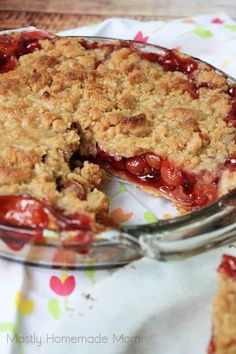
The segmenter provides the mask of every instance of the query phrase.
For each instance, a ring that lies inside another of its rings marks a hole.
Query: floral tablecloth
[[[55,329],[63,325],[65,318],[70,318],[72,328],[78,319],[83,323],[83,310],[77,306],[77,300],[83,298],[89,300],[89,294],[91,289],[96,287],[101,280],[112,276],[113,271],[104,270],[72,271],[26,267],[22,265],[0,260],[0,354],[30,354],[43,351],[40,341],[40,333],[53,333]],[[174,48],[200,58],[223,70],[229,74],[236,77],[236,24],[227,14],[214,14],[163,22],[165,21],[154,21],[142,22],[125,19],[110,19],[100,23],[59,33],[63,35],[94,35],[137,40],[161,45],[170,48]],[[111,199],[111,216],[121,223],[152,222],[166,214],[175,215],[176,211],[169,202],[162,199],[157,200],[147,195],[128,184],[115,181],[109,188]],[[144,274],[145,270],[140,270],[140,276],[148,277],[149,273]],[[44,348],[44,353],[51,354],[53,349]],[[88,353],[81,348],[74,353]],[[103,353],[111,354],[111,350],[107,351],[103,348]],[[162,353],[156,349],[155,354]],[[90,304],[92,312],[92,300]],[[125,289],[121,288],[120,293]],[[132,322],[132,318],[128,319]]]

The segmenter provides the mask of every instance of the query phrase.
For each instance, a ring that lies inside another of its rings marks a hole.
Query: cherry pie
[[[226,78],[209,65],[177,52],[157,47],[155,52],[147,51],[144,45],[130,41],[108,40],[94,41],[73,37],[56,37],[38,31],[1,35],[0,40],[0,199],[1,206],[0,221],[21,225],[67,229],[78,225],[83,229],[99,230],[111,224],[108,215],[109,198],[100,190],[107,172],[133,182],[148,192],[171,199],[181,211],[191,211],[209,204],[236,186],[236,86],[231,85]]]

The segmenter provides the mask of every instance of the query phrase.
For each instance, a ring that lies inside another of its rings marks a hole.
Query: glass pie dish
[[[236,239],[236,190],[233,190],[216,202],[204,208],[186,215],[145,225],[138,225],[124,226],[97,234],[90,244],[81,244],[71,242],[67,244],[62,244],[62,239],[67,237],[79,230],[58,232],[47,229],[42,230],[44,240],[29,242],[33,232],[31,228],[0,223],[0,257],[9,260],[36,266],[59,268],[85,269],[92,268],[98,269],[118,267],[145,256],[162,261],[181,259],[195,255],[223,245],[233,243]]]
[[[204,251],[230,241],[234,238],[235,229],[234,220],[234,201],[236,192],[232,191],[214,203],[199,210],[180,217],[160,221],[146,225],[122,226],[118,228],[111,228],[107,231],[95,234],[91,239],[89,229],[76,227],[59,231],[44,227],[38,228],[27,226],[14,225],[6,222],[0,223],[0,256],[6,259],[31,265],[51,267],[67,267],[83,269],[91,267],[100,268],[121,266],[145,255],[161,260],[173,259],[193,255],[198,252]],[[131,41],[127,43],[135,43],[135,48],[141,53],[161,55],[165,53],[165,49],[158,46]],[[89,43],[98,40],[112,43],[113,39],[98,37],[83,37]],[[230,84],[236,84],[235,80],[227,76],[219,70],[214,69],[226,78]],[[83,232],[82,241],[76,241],[75,234]]]

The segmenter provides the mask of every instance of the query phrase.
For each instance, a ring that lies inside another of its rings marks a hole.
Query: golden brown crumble
[[[206,88],[200,88],[199,99],[193,99],[189,92],[189,83],[185,74],[178,72],[164,72],[161,67],[140,58],[137,53],[131,53],[124,58],[120,54],[121,50],[114,53],[109,61],[99,66],[97,70],[102,76],[96,79],[103,84],[103,92],[99,91],[90,96],[89,102],[81,102],[79,109],[83,112],[87,112],[94,121],[94,136],[100,147],[107,152],[128,157],[133,156],[145,151],[151,151],[177,163],[185,169],[194,170],[200,170],[204,169],[213,171],[220,162],[224,162],[230,152],[236,150],[233,140],[235,129],[228,127],[223,119],[230,108],[229,97],[224,91],[225,87],[210,90]],[[141,114],[145,117],[141,133],[138,129],[139,122],[134,120],[132,129],[126,128],[128,121],[132,121],[132,117],[136,117]],[[127,66],[134,62],[140,67],[129,74],[125,74]],[[127,108],[120,104],[125,97],[126,101],[136,102],[135,106]],[[113,102],[112,109],[107,104],[104,108],[101,102],[104,98]],[[96,108],[96,114],[92,114],[97,99],[101,103]],[[138,77],[145,75],[145,80],[133,80],[133,76]],[[82,117],[80,123],[83,127],[85,123]],[[112,123],[116,118],[117,124]],[[200,78],[201,73],[195,75]]]
[[[220,275],[219,289],[215,298],[213,310],[213,322],[214,328],[213,330],[214,334],[215,354],[236,354],[236,281],[230,277],[224,274]]]
[[[223,118],[231,109],[230,98],[226,91],[228,81],[205,64],[199,64],[193,75],[198,85],[210,81],[214,87],[210,89],[206,87],[199,88],[199,98],[195,99],[191,96],[191,86],[186,74],[177,71],[173,72],[163,70],[162,66],[141,58],[138,53],[129,48],[117,48],[111,54],[107,46],[86,50],[77,38],[60,38],[55,41],[41,40],[42,50],[20,57],[18,66],[12,71],[0,75],[0,194],[29,194],[41,200],[46,200],[70,213],[82,208],[105,219],[108,208],[108,199],[100,189],[103,179],[103,173],[97,165],[87,162],[71,170],[70,160],[74,152],[79,150],[82,155],[96,155],[97,145],[111,155],[129,157],[150,151],[176,163],[179,167],[191,172],[204,170],[215,173],[219,164],[223,164],[227,157],[236,151],[234,140],[235,130],[224,122]]]

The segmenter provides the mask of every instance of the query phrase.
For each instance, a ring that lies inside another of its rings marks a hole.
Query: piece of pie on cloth
[[[229,255],[225,255],[222,257],[222,261],[218,269],[219,275],[219,288],[215,297],[213,308],[213,314],[212,318],[213,322],[213,334],[211,342],[209,346],[208,354],[236,354],[236,257]]]

